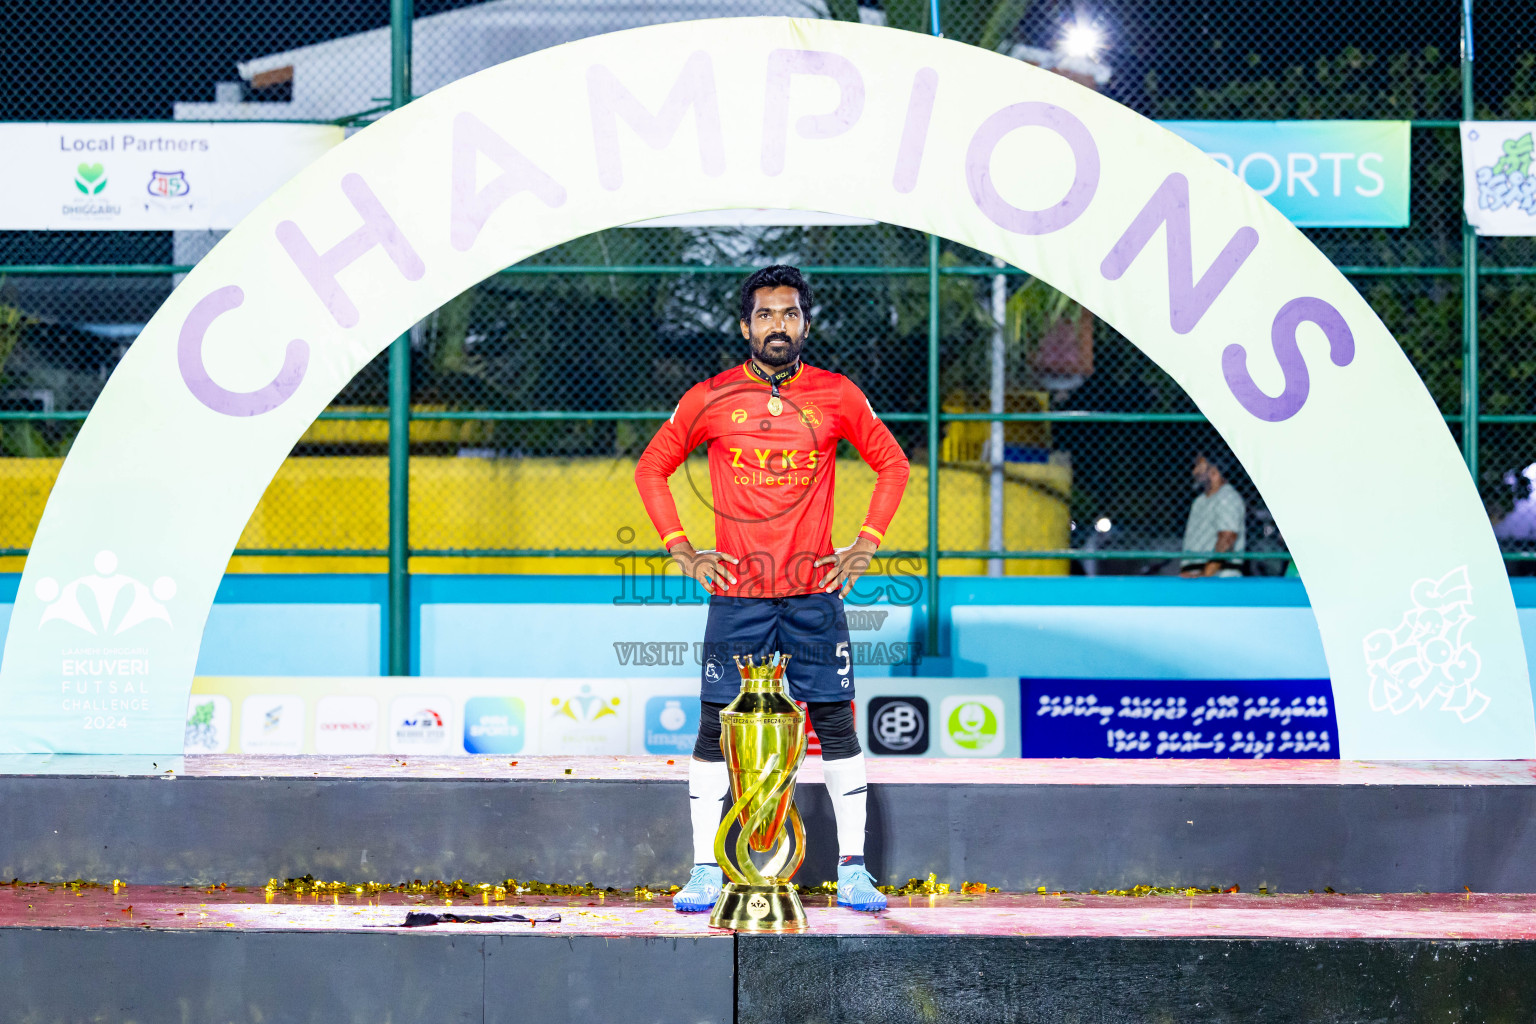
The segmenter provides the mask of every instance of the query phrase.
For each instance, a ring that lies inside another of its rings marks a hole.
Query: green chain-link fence
[[[1248,503],[1248,573],[1286,572],[1285,543],[1241,468],[1179,387],[1115,331],[1031,279],[964,247],[887,225],[754,228],[627,228],[579,239],[507,270],[447,304],[355,379],[293,451],[245,534],[235,570],[379,570],[391,554],[397,575],[412,571],[615,571],[618,554],[657,546],[630,482],[633,461],[687,385],[742,358],[733,301],[741,276],[764,262],[796,262],[811,273],[819,308],[809,358],[860,383],[913,458],[914,478],[886,551],[920,560],[937,551],[943,573],[1150,573],[1177,569],[1195,451],[1223,460]],[[1536,452],[1536,260],[1527,239],[1472,239],[1462,222],[1458,119],[1536,118],[1536,9],[1514,0],[1391,0],[1364,7],[1307,0],[1094,0],[945,0],[937,15],[945,36],[1049,64],[1066,25],[1088,18],[1104,33],[1101,91],[1149,116],[1166,119],[1406,119],[1413,123],[1410,227],[1309,229],[1308,234],[1349,275],[1401,343],[1459,438],[1515,572],[1535,563],[1536,523],[1520,523]],[[600,32],[677,19],[769,14],[841,17],[930,32],[934,13],[926,0],[689,0],[635,4],[351,0],[322,3],[161,0],[153,5],[59,0],[0,22],[0,120],[271,119],[361,123],[407,97],[419,93],[526,52]],[[23,555],[60,459],[117,359],[183,272],[217,240],[205,232],[0,232],[0,476],[6,483],[0,550]],[[850,472],[839,528],[850,537],[865,480]],[[1381,511],[1421,497],[1384,479]],[[409,552],[399,531],[409,453]],[[929,468],[938,470],[936,516],[927,509]]]

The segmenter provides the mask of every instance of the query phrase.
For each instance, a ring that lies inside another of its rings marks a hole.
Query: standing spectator
[[[1197,493],[1190,510],[1182,547],[1187,552],[1242,553],[1245,549],[1245,503],[1237,491],[1227,481],[1220,461],[1197,452],[1192,469],[1193,484]],[[1180,575],[1186,578],[1241,575],[1241,560],[1212,559],[1207,560],[1186,560],[1181,565]]]
[[[1511,511],[1501,516],[1495,513],[1489,514],[1494,523],[1494,535],[1506,552],[1528,552],[1536,549],[1532,546],[1536,539],[1536,463],[1517,471],[1506,473],[1503,481],[1513,489],[1514,496]],[[1506,560],[1506,568],[1510,576],[1528,576],[1536,574],[1536,561],[1528,559]]]

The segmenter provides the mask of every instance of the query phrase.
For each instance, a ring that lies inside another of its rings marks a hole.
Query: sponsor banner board
[[[122,122],[116,123],[0,123],[0,151],[8,155],[0,167],[0,230],[223,230],[232,228],[266,198],[306,166],[343,140],[344,129],[331,125],[276,123]]]
[[[691,757],[699,725],[699,682],[697,676],[684,678],[631,680],[629,684],[631,707],[628,753],[636,754],[663,754],[669,757]]]
[[[932,741],[931,706],[925,698],[914,694],[906,696],[882,696],[872,700],[867,714],[866,731],[868,753],[885,756],[922,756],[928,753]]]
[[[1338,759],[1338,729],[1328,679],[1243,680],[1231,681],[1065,679],[1022,678],[1020,682],[1024,757],[1121,758],[1231,758]]]
[[[1513,236],[1536,236],[1536,122],[1463,122],[1460,127],[1464,185],[1464,208],[1466,219],[1480,235]]]
[[[629,753],[630,683],[625,680],[548,680],[540,686],[540,711],[543,740],[541,753],[582,754]]]
[[[1409,121],[1164,121],[1159,124],[1193,144],[1245,182],[1297,226],[1374,226],[1403,227],[1409,225],[1410,129]]]
[[[314,749],[318,754],[372,754],[379,744],[380,728],[380,705],[374,696],[332,694],[317,699],[314,721]]]
[[[859,696],[855,708],[856,725],[867,757],[938,757],[977,758],[1018,757],[1020,752],[1019,689],[1015,678],[949,678],[896,677],[858,683]]]
[[[229,752],[231,745],[232,703],[229,697],[222,693],[202,693],[194,691],[189,702],[186,727],[184,752],[192,754],[220,754]]]
[[[249,695],[241,703],[239,742],[241,752],[268,754],[298,754],[304,752],[306,733],[306,703],[303,697],[297,694],[283,692],[263,692]]]
[[[468,754],[518,754],[523,752],[526,744],[528,711],[526,702],[521,697],[504,695],[496,696],[485,695],[468,698],[465,702],[463,717],[463,749]]]
[[[186,753],[386,754],[401,755],[663,755],[681,760],[692,755],[699,724],[698,679],[693,678],[573,679],[386,677],[196,677],[186,714]],[[860,684],[854,711],[862,745],[871,756],[1004,757],[1019,755],[1019,693],[1016,679],[897,679]]]
[[[457,717],[453,711],[454,699],[440,692],[436,693],[413,693],[400,696],[391,701],[385,736],[390,754],[428,754],[441,755],[463,751],[455,748]]]

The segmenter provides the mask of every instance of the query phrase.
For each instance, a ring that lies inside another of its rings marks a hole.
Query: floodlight
[[[1087,22],[1075,21],[1064,29],[1059,47],[1061,51],[1070,56],[1088,58],[1095,57],[1104,44],[1103,33],[1095,26]]]

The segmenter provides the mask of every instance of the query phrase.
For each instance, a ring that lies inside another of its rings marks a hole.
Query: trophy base
[[[727,882],[723,887],[709,921],[710,926],[745,932],[776,933],[807,931],[808,923],[793,884],[778,884],[756,885]]]

